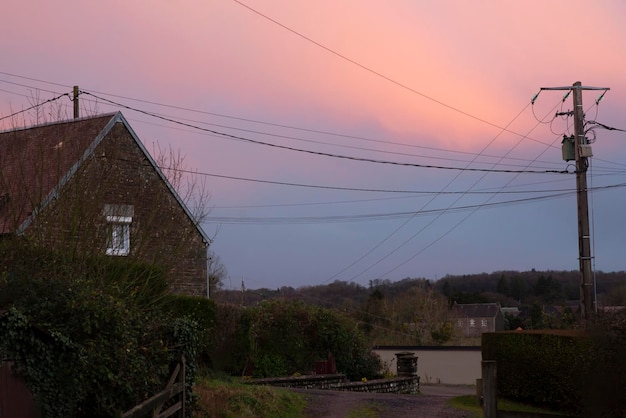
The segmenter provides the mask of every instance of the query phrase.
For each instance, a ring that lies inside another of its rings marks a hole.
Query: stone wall
[[[412,377],[399,377],[358,382],[348,382],[342,383],[331,388],[331,389],[336,390],[362,392],[385,393],[414,394],[419,394],[419,376],[414,376]]]
[[[330,374],[325,374],[305,375],[286,377],[253,379],[246,382],[250,384],[297,388],[363,392],[384,393],[419,394],[419,380],[417,363],[418,359],[412,352],[406,351],[395,353],[397,360],[397,376],[392,378],[368,380],[364,378],[362,381],[358,381],[352,382],[348,381],[345,375],[336,373]],[[334,357],[329,356],[330,360],[334,367]]]
[[[330,375],[305,375],[289,377],[250,379],[245,382],[249,384],[294,388],[315,389],[347,391],[363,392],[415,394],[419,393],[419,376],[401,377],[351,382],[347,380],[345,375],[341,374],[334,374]]]
[[[296,388],[313,389],[330,389],[334,386],[343,383],[347,381],[345,374],[328,374],[326,375],[305,375],[286,377],[265,378],[251,379],[245,382],[249,384]]]

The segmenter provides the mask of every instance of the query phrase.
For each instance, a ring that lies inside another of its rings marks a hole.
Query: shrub
[[[577,412],[584,416],[621,417],[626,416],[626,400],[623,395],[626,390],[626,314],[622,312],[612,315],[600,314],[586,332],[562,331],[536,331],[493,333],[483,334],[482,352],[484,360],[497,360],[497,369],[498,396],[559,410]]]
[[[585,383],[585,390],[583,394],[581,407],[585,416],[620,417],[626,416],[626,399],[623,395],[626,391],[626,315],[623,311],[613,314],[604,314],[600,313],[590,330],[590,335],[594,342],[594,350],[591,362],[590,373]]]
[[[215,322],[216,308],[215,303],[211,300],[202,297],[178,295],[169,295],[165,300],[165,307],[172,312],[173,316],[179,318],[187,318],[195,323],[196,330],[195,335],[197,346],[197,354],[195,356],[199,366],[210,366],[210,356],[209,352],[211,348],[211,333]]]
[[[188,383],[194,378],[194,324],[187,320],[178,320],[162,309],[167,287],[163,273],[155,267],[113,258],[98,257],[73,259],[70,255],[28,246],[22,242],[0,242],[0,310],[6,310],[0,321],[3,338],[0,342],[0,356],[13,359],[15,367],[23,376],[46,417],[82,416],[97,417],[113,416],[160,391],[167,380],[173,363],[181,352],[188,354],[190,369]]]
[[[246,365],[250,351],[251,346],[249,336],[250,321],[245,309],[240,306],[221,304],[216,306],[214,325],[208,334],[209,345],[206,352],[208,358],[206,360],[208,366],[215,372],[221,372],[232,375],[241,375]]]
[[[483,334],[482,343],[483,360],[495,360],[497,364],[497,375],[498,395],[505,398],[565,411],[579,411],[583,392],[583,383],[589,372],[593,345],[591,339],[583,334],[570,331],[515,331]]]
[[[380,372],[381,366],[379,359],[370,350],[353,320],[343,314],[323,308],[296,301],[274,300],[262,302],[248,311],[249,327],[250,357],[254,365],[254,375],[259,378],[310,372],[317,360],[326,359],[331,352],[335,357],[338,371],[346,374],[350,379],[373,378]]]

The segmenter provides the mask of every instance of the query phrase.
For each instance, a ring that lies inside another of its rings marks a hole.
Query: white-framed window
[[[475,327],[475,319],[470,319],[469,322],[469,324],[471,328]]]
[[[130,227],[132,223],[133,215],[133,206],[127,205],[105,205],[104,213],[107,224],[108,235],[107,239],[106,254],[116,256],[127,256],[130,252],[130,247],[131,243],[130,236]]]
[[[486,328],[488,324],[487,321],[487,319],[481,319],[481,327]]]
[[[106,253],[108,255],[125,256],[129,254],[130,250],[130,225],[132,221],[132,217],[112,216],[107,216],[107,221],[109,225],[110,233]]]
[[[461,320],[457,320],[457,326],[458,328],[462,328],[463,326],[463,321]]]

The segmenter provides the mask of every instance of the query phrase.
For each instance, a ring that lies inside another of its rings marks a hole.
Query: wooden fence
[[[40,418],[41,414],[36,405],[31,392],[27,387],[22,377],[14,373],[12,369],[12,362],[3,360],[0,365],[0,418]]]
[[[137,418],[144,417],[151,413],[151,418],[166,418],[172,416],[178,412],[180,417],[185,417],[186,390],[185,379],[185,357],[181,354],[181,358],[173,372],[165,389],[148,399],[122,414],[120,418]],[[177,396],[181,396],[179,400],[170,406],[165,411],[161,411],[167,402]]]

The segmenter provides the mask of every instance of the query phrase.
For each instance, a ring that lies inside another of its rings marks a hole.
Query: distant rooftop
[[[495,317],[501,308],[499,303],[479,303],[475,304],[458,304],[454,305],[453,310],[457,317],[480,318],[491,318]]]

